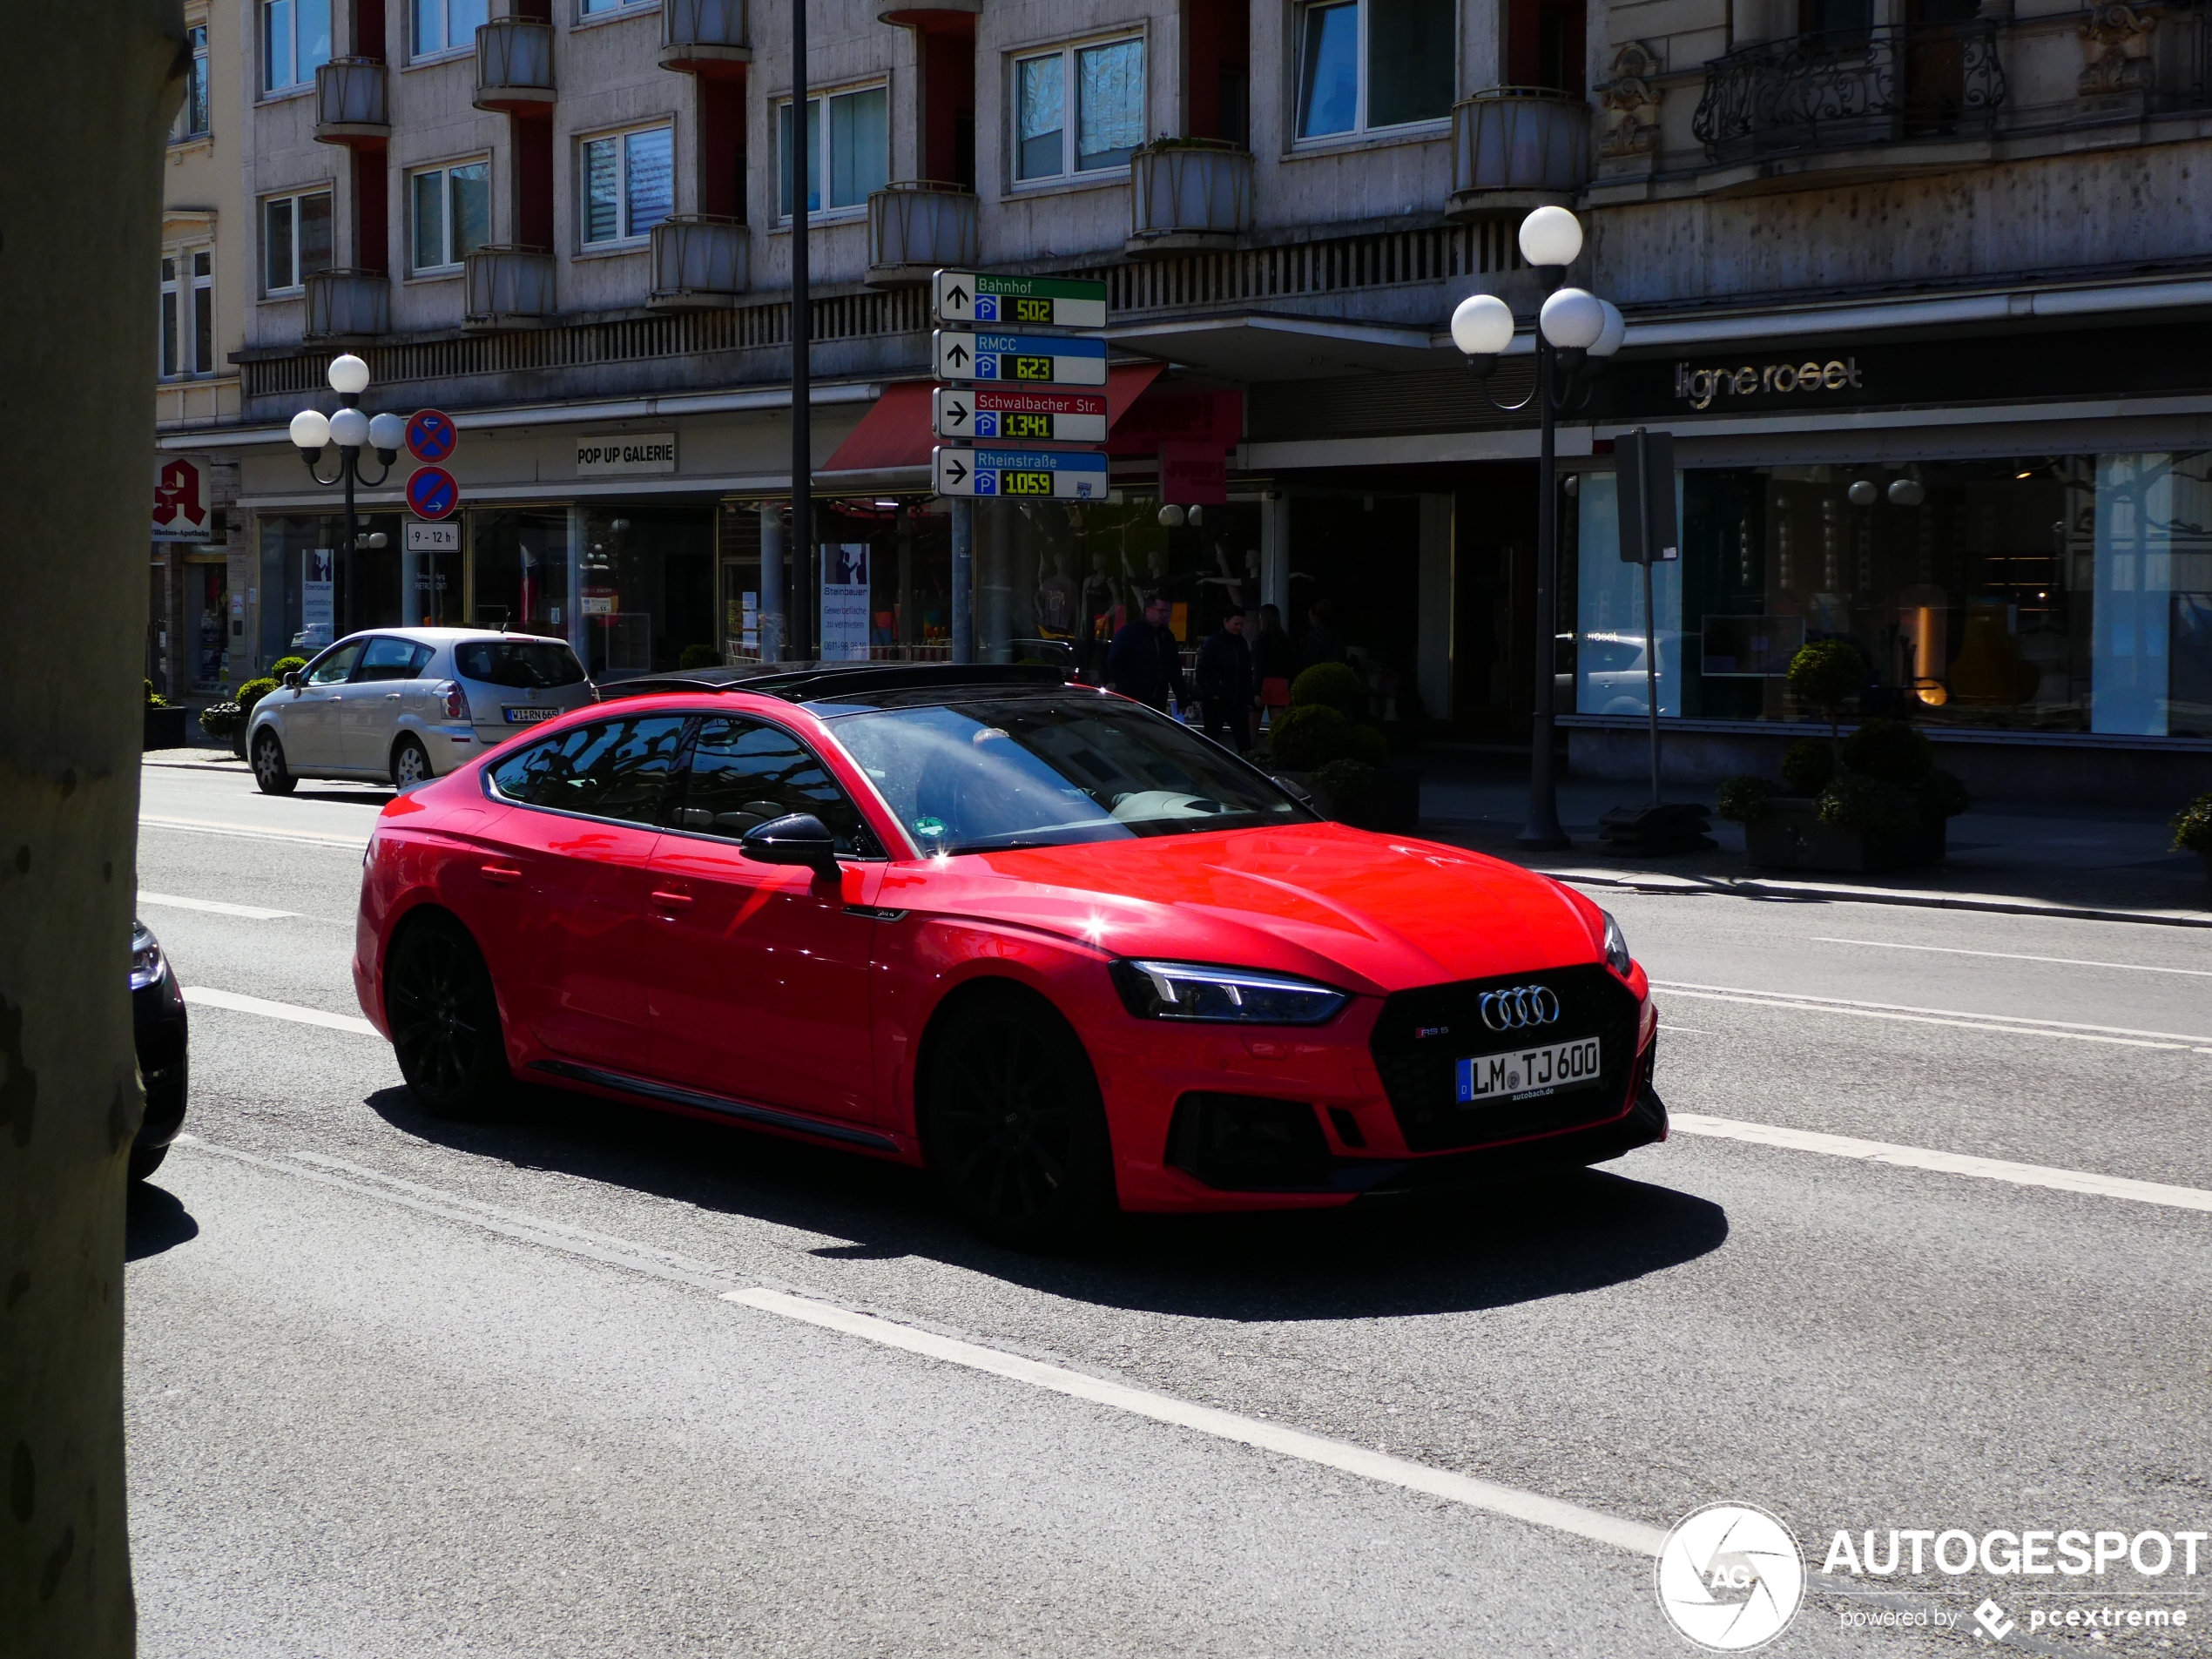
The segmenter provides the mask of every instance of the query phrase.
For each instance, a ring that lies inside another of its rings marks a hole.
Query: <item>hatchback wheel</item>
[[[258,786],[262,792],[275,794],[290,794],[294,789],[298,779],[289,772],[280,741],[271,729],[265,727],[253,738],[251,751],[252,768]]]
[[[1042,999],[1021,988],[991,988],[974,993],[954,1011],[934,1046],[921,1104],[920,1128],[926,1152],[956,1208],[978,1230],[998,1242],[1025,1250],[1065,1250],[1096,1238],[1116,1212],[1110,1143],[1094,1072],[1080,1041],[1064,1020]]]
[[[387,1010],[395,1054],[403,1076],[418,1101],[435,1116],[462,1119],[491,1115],[503,1104],[510,1087],[496,997],[488,968],[468,931],[449,916],[434,912],[406,926],[395,943],[387,976]]]
[[[402,737],[394,747],[390,766],[390,775],[395,788],[403,792],[431,780],[432,773],[429,758],[421,741],[412,737]]]

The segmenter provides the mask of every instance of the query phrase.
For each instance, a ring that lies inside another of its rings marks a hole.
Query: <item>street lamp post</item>
[[[329,383],[342,406],[330,417],[311,408],[296,413],[289,424],[289,435],[316,483],[327,487],[343,485],[343,532],[340,544],[347,555],[347,619],[350,631],[355,582],[350,562],[357,540],[355,493],[357,483],[371,489],[381,486],[389,476],[405,440],[406,422],[401,415],[387,412],[370,417],[356,407],[371,378],[366,362],[349,352],[332,360],[327,371]],[[363,447],[374,448],[382,470],[375,480],[361,477],[360,457]],[[339,450],[339,471],[327,479],[316,469],[325,449],[334,442]],[[381,549],[386,542],[381,532],[366,538],[365,545]]]
[[[1580,254],[1583,239],[1579,221],[1566,208],[1544,206],[1526,216],[1518,236],[1524,261],[1543,274],[1548,291],[1535,331],[1536,382],[1527,396],[1511,405],[1499,401],[1488,385],[1514,336],[1515,325],[1510,306],[1493,294],[1475,294],[1460,303],[1452,317],[1451,333],[1494,407],[1509,413],[1536,404],[1540,435],[1540,493],[1535,589],[1536,639],[1529,807],[1518,842],[1528,850],[1560,850],[1572,845],[1559,824],[1553,748],[1558,545],[1555,420],[1586,405],[1595,369],[1618,349],[1625,331],[1622,314],[1613,304],[1583,290],[1562,287],[1567,269]]]

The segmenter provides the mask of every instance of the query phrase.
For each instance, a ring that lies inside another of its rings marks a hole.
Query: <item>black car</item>
[[[135,1046],[145,1096],[145,1116],[129,1157],[129,1177],[133,1182],[147,1179],[158,1169],[182,1125],[187,1102],[187,1015],[181,988],[156,938],[142,921],[134,921],[130,966]]]

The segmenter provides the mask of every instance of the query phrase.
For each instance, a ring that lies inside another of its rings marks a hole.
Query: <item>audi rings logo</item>
[[[1552,989],[1538,984],[1484,993],[1479,1000],[1479,1011],[1485,1024],[1494,1031],[1503,1032],[1553,1023],[1560,1018],[1562,1006]]]
[[[1759,1508],[1732,1503],[1716,1503],[1699,1509],[1677,1523],[1666,1538],[1656,1563],[1656,1585],[1660,1608],[1678,1633],[1699,1647],[1716,1652],[1743,1652],[1762,1647],[1785,1631],[1799,1609],[1804,1589],[1804,1565],[1794,1536],[1779,1519]]]

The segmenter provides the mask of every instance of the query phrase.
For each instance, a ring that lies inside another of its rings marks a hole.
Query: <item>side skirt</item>
[[[679,1106],[778,1130],[884,1151],[898,1151],[898,1143],[887,1136],[860,1128],[827,1123],[798,1115],[565,1062],[542,1060],[532,1062],[529,1070],[648,1100]]]

